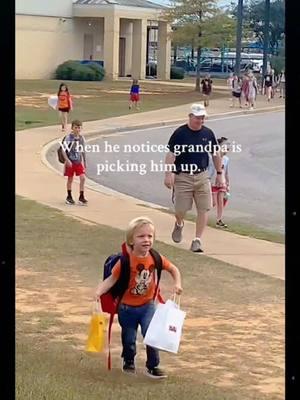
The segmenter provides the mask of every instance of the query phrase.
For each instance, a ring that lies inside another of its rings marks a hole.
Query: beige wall
[[[16,16],[16,79],[45,79],[50,78],[57,65],[69,59],[80,59],[82,51],[80,44],[73,39],[76,38],[73,20],[68,19],[64,22],[60,21],[59,18],[23,16]]]
[[[104,54],[103,48],[104,42],[103,44],[104,30],[104,18],[74,18],[74,25],[75,31],[74,29],[76,45],[78,48],[79,53],[80,51],[80,59],[84,59],[84,34],[91,34],[93,37],[94,48],[93,49],[93,60],[103,60],[103,52]]]
[[[104,20],[100,18],[96,19],[88,19],[82,18],[66,19],[64,23],[58,18],[31,16],[24,16],[16,15],[16,79],[50,79],[58,64],[70,59],[83,59],[84,43],[84,34],[89,33],[93,35],[94,39],[94,59],[103,60],[103,38]]]

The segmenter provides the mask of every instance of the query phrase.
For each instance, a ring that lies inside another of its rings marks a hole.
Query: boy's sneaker
[[[190,250],[194,252],[203,252],[203,250],[201,246],[201,241],[198,239],[194,239],[191,244]]]
[[[69,205],[74,205],[75,203],[75,202],[72,197],[68,196],[66,199],[65,203]]]
[[[89,200],[87,200],[83,197],[79,197],[79,205],[87,205],[88,201]]]
[[[131,362],[124,361],[123,364],[122,371],[125,373],[132,374],[136,374],[136,370],[135,365],[133,361]]]
[[[155,379],[162,379],[167,378],[167,374],[162,370],[160,368],[156,367],[152,369],[146,367],[146,369],[145,374],[149,377]]]
[[[216,227],[223,228],[227,228],[228,227],[227,224],[226,224],[221,220],[220,220],[216,222]]]
[[[179,226],[176,221],[175,224],[172,234],[172,238],[175,243],[180,243],[182,240],[182,231],[184,226],[184,222],[182,226]]]

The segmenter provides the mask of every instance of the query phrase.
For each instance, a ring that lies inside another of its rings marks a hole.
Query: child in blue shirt
[[[130,98],[129,109],[132,109],[133,104],[137,110],[139,110],[140,92],[140,88],[137,79],[134,79],[130,90]]]

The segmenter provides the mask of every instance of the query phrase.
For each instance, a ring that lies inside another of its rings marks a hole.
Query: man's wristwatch
[[[217,171],[217,174],[220,175],[222,174],[222,171]]]

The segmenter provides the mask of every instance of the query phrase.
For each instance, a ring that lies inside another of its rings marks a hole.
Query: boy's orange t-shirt
[[[154,260],[150,254],[146,257],[138,257],[131,253],[130,256],[130,275],[129,286],[124,295],[121,301],[121,303],[132,306],[140,306],[145,304],[152,300],[154,295],[155,289],[156,274],[155,269],[155,264]],[[120,275],[121,264],[119,260],[112,270],[112,275],[118,279]],[[162,266],[164,270],[169,270],[171,266],[171,262],[161,255],[162,261]]]

